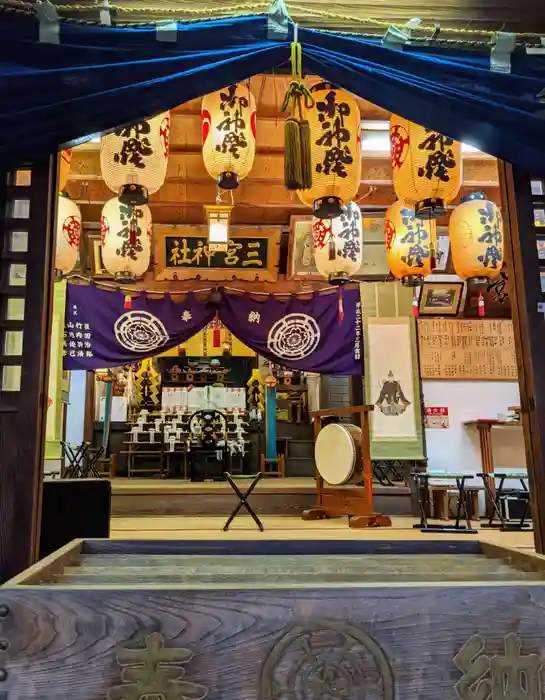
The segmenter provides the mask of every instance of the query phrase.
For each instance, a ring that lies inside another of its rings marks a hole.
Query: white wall
[[[79,445],[83,441],[86,385],[86,371],[71,371],[70,382],[69,404],[67,408],[66,431],[66,441],[70,443]]]
[[[423,380],[422,385],[425,405],[429,407],[448,407],[450,428],[446,429],[425,429],[429,469],[443,471],[455,470],[470,473],[480,473],[481,463],[478,432],[475,427],[465,427],[462,422],[479,418],[498,418],[498,413],[506,414],[509,406],[520,405],[518,382]],[[497,427],[492,429],[495,468],[502,469],[525,468],[525,457],[522,427]]]

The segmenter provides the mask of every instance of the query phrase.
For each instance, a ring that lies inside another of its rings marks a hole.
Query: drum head
[[[356,456],[357,452],[354,437],[358,439],[362,432],[356,425],[328,424],[319,433],[315,445],[315,460],[317,469],[320,475],[329,485],[341,485],[349,482],[356,466]]]

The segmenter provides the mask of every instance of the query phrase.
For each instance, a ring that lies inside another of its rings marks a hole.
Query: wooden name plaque
[[[420,373],[422,379],[483,380],[517,380],[518,376],[514,345],[512,320],[496,320],[418,319],[420,359]]]

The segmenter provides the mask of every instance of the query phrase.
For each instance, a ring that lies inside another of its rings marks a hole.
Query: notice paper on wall
[[[438,429],[449,429],[449,420],[448,407],[429,407],[425,406],[425,428]]]

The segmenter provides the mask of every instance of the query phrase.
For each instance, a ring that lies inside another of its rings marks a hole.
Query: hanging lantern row
[[[122,203],[134,206],[139,206],[147,203],[149,195],[158,191],[165,181],[169,151],[170,127],[170,112],[164,112],[151,118],[129,125],[118,128],[113,132],[101,137],[100,150],[100,159],[102,176],[107,186],[117,194]]]
[[[254,98],[248,86],[244,84],[234,84],[205,96],[202,101],[201,116],[203,159],[207,171],[222,189],[232,190],[238,187],[240,181],[249,174],[253,166],[256,147],[256,107]]]
[[[414,210],[417,218],[434,219],[443,216],[446,212],[446,205],[454,200],[458,194],[462,183],[462,155],[460,143],[435,131],[394,115],[390,120],[390,139],[394,189],[397,197],[405,205]]]
[[[57,208],[57,219],[55,265],[55,272],[57,276],[64,276],[72,272],[77,263],[82,224],[81,213],[77,204],[66,195],[62,194],[58,197]]]
[[[150,263],[152,231],[152,218],[150,209],[147,205],[133,206],[125,204],[117,198],[112,198],[104,205],[101,218],[101,241],[102,261],[106,270],[120,283],[132,283],[146,272]]]
[[[305,204],[313,208],[314,214],[318,219],[331,219],[341,215],[344,206],[357,197],[361,176],[361,148],[360,125],[361,116],[358,104],[354,96],[327,83],[322,83],[311,88],[313,104],[303,104],[303,119],[309,122],[311,146],[312,185],[309,189],[297,191],[299,199]]]

